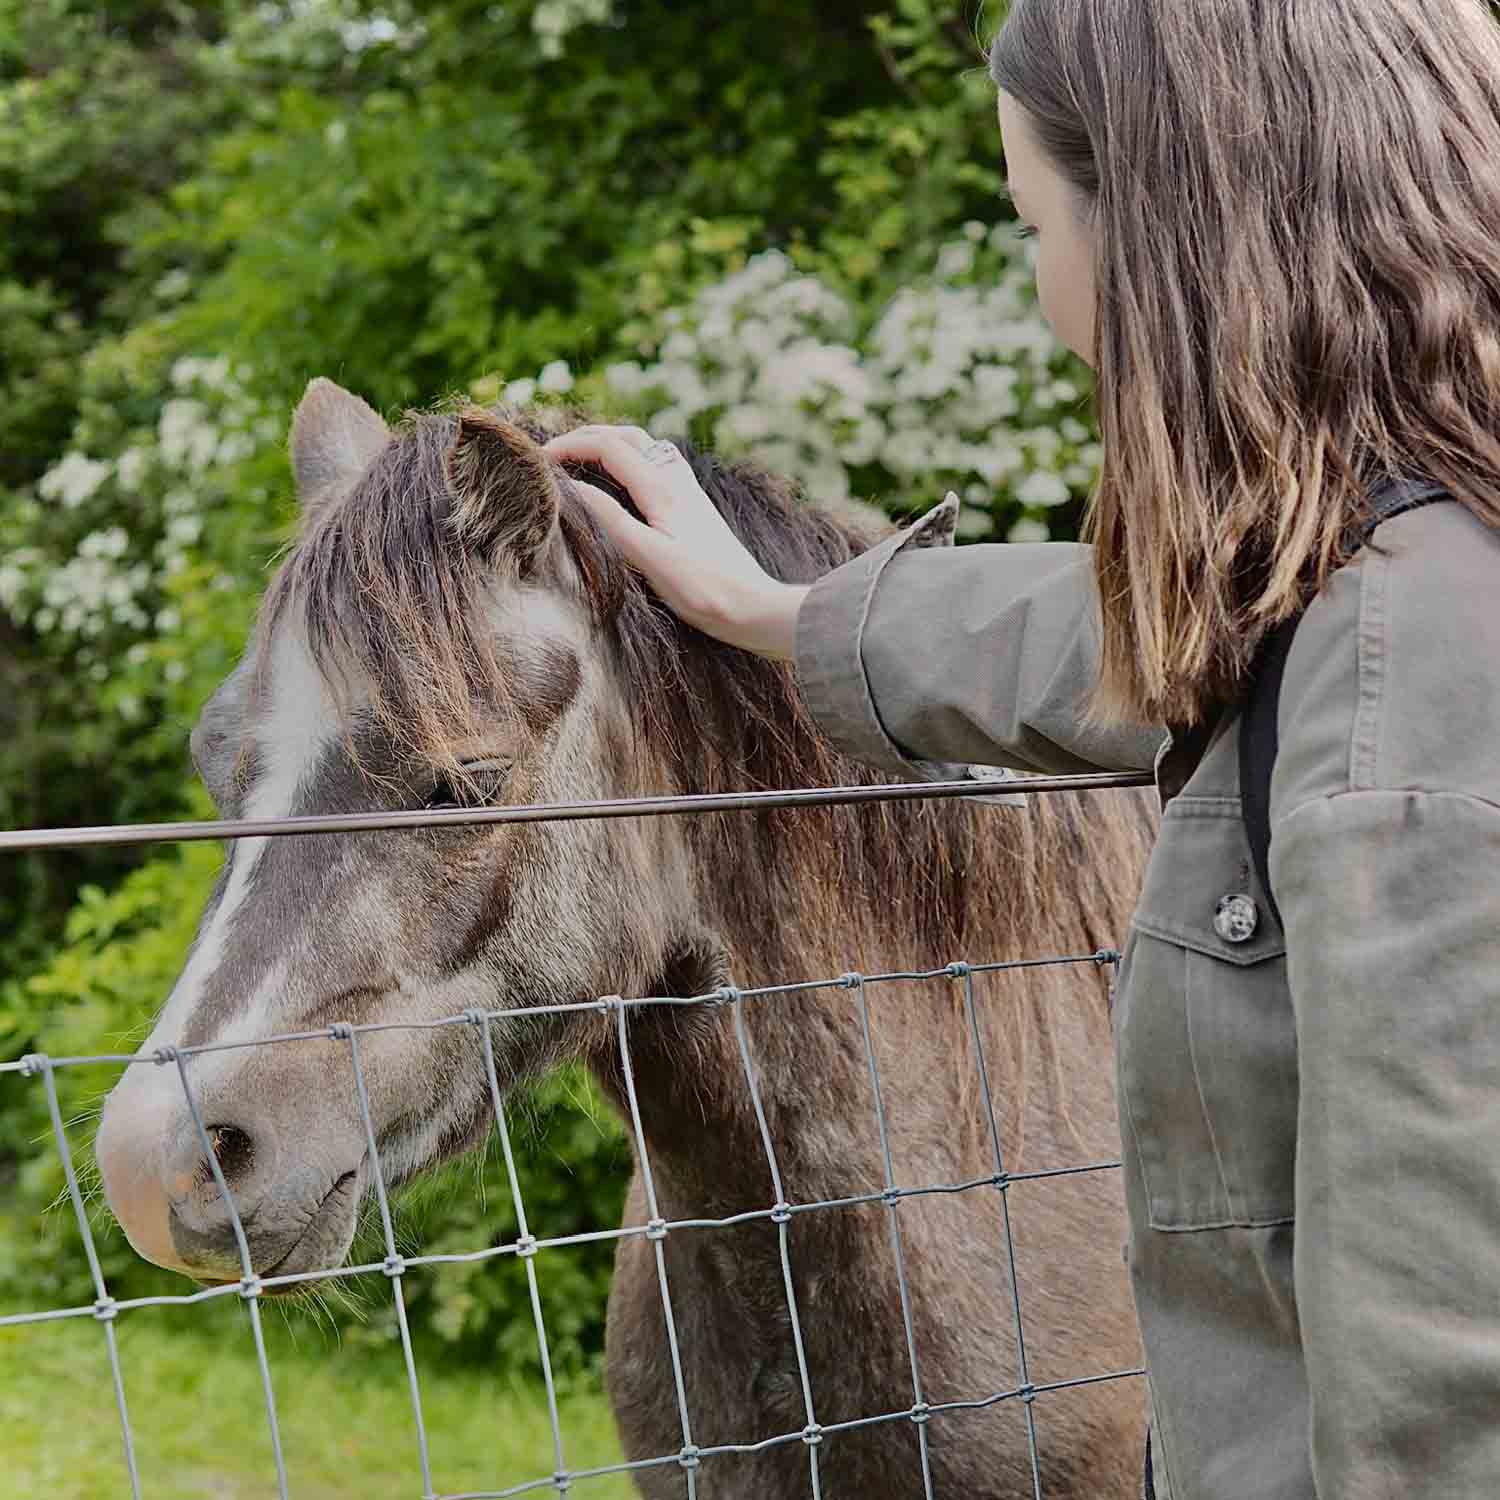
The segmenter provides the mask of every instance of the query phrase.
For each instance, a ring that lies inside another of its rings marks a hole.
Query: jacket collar
[[[1197,725],[1168,724],[1166,738],[1158,751],[1153,769],[1162,810],[1180,792],[1190,779],[1210,746],[1224,727],[1231,712],[1229,705],[1210,710]]]

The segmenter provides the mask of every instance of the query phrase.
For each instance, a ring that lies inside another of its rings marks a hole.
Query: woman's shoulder
[[[1288,658],[1278,717],[1281,736],[1275,801],[1285,810],[1313,796],[1351,791],[1406,788],[1458,793],[1500,802],[1500,529],[1491,527],[1456,502],[1444,501],[1401,514],[1379,525],[1369,545],[1333,577],[1305,613]]]

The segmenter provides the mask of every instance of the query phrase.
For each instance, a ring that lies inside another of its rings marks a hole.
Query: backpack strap
[[[1277,717],[1281,682],[1294,635],[1301,618],[1300,612],[1277,625],[1261,640],[1252,663],[1239,723],[1239,774],[1243,818],[1255,871],[1278,928],[1283,926],[1269,878],[1270,784],[1278,747]],[[1361,531],[1366,542],[1379,524],[1397,515],[1453,496],[1439,484],[1410,479],[1392,482],[1378,488],[1372,498],[1371,513]]]

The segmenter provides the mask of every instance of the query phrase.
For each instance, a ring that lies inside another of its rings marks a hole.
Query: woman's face
[[[1037,247],[1036,280],[1040,311],[1060,341],[1092,365],[1095,294],[1093,270],[1093,228],[1086,222],[1087,204],[1083,196],[1059,173],[1033,137],[1025,109],[1003,91],[998,92],[998,109],[1010,194],[1022,222],[1035,228]]]

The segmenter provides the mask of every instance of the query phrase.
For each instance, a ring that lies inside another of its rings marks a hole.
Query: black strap
[[[1282,923],[1269,878],[1269,810],[1271,777],[1278,748],[1277,714],[1282,676],[1300,617],[1300,613],[1280,623],[1262,639],[1252,664],[1239,724],[1239,768],[1243,818],[1255,870],[1278,928]],[[1452,497],[1446,489],[1433,482],[1410,479],[1382,485],[1373,496],[1370,516],[1363,528],[1364,541],[1384,521],[1410,510]]]

